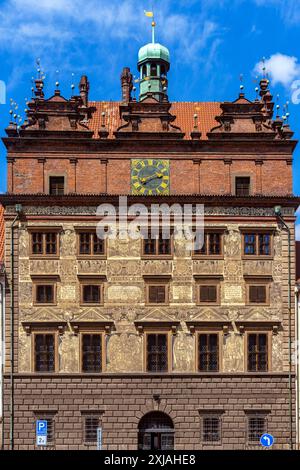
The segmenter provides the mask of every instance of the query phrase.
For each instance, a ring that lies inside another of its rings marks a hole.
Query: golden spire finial
[[[152,18],[152,24],[151,22],[152,30],[152,42],[154,45],[155,41],[155,28],[156,24],[154,20],[154,12],[152,11],[148,11],[144,10],[145,17],[146,16],[150,18]]]

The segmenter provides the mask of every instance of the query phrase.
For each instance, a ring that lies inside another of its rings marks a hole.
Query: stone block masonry
[[[170,375],[122,374],[84,375],[49,374],[43,375],[15,374],[15,422],[14,433],[16,450],[35,450],[35,418],[49,414],[54,417],[54,449],[74,450],[93,449],[95,445],[84,444],[84,416],[88,412],[99,416],[103,430],[103,450],[136,450],[138,445],[138,425],[141,418],[149,412],[157,410],[167,413],[173,421],[175,430],[175,450],[225,449],[259,449],[261,445],[250,445],[247,436],[247,420],[251,413],[266,416],[267,431],[275,436],[274,449],[287,449],[289,441],[288,388],[288,374],[270,373],[268,374],[204,374],[200,376],[191,374]],[[221,415],[221,443],[204,444],[201,434],[201,415],[212,412]],[[5,375],[5,448],[9,449],[9,377]],[[160,396],[158,401],[152,397],[156,394]]]

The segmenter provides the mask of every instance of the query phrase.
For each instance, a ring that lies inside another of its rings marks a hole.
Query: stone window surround
[[[272,260],[274,257],[274,233],[278,230],[274,227],[257,227],[249,226],[247,227],[243,226],[238,228],[242,234],[242,259],[247,260]],[[254,255],[245,254],[245,234],[257,234],[256,246],[258,247],[258,234],[270,234],[270,255],[262,255],[258,254],[258,252]]]
[[[57,284],[60,279],[59,275],[31,275],[31,277],[33,285],[33,305],[41,307],[42,306],[56,306],[57,304]],[[44,303],[40,302],[37,302],[37,286],[39,285],[51,285],[53,288],[53,302],[49,303],[48,302]]]
[[[103,240],[104,246],[104,253],[102,254],[81,254],[80,251],[80,233],[84,233],[82,232],[93,234],[94,231],[96,235],[96,226],[74,226],[74,230],[76,234],[76,253],[77,259],[107,259],[107,239]]]
[[[245,305],[248,306],[269,306],[270,304],[270,296],[271,284],[273,280],[272,276],[261,275],[244,275],[244,277],[246,285],[246,292]],[[249,287],[254,285],[255,286],[262,286],[266,287],[266,302],[261,303],[251,302],[250,303]]]
[[[29,257],[31,259],[59,259],[60,255],[60,234],[63,230],[62,226],[46,226],[41,225],[37,226],[28,226],[27,230],[30,236]],[[33,245],[32,237],[32,233],[39,233],[43,234],[51,232],[49,233],[55,233],[57,234],[56,245],[56,253],[54,254],[45,254],[45,252],[42,253],[44,254],[37,254],[33,253],[32,247]]]
[[[195,332],[195,368],[196,372],[200,373],[208,373],[217,374],[223,370],[222,366],[223,362],[223,344],[224,332],[221,327],[212,327],[208,328],[202,327],[196,327]],[[199,370],[199,334],[218,334],[218,371],[203,371]]]
[[[80,287],[80,305],[85,307],[96,306],[103,306],[104,304],[104,284],[107,279],[105,275],[95,274],[78,274],[77,276],[79,281]],[[96,303],[88,303],[83,301],[83,285],[99,285],[100,289],[100,302]]]
[[[249,371],[248,368],[248,340],[249,334],[266,334],[267,336],[267,369],[264,373],[272,372],[272,335],[274,334],[274,330],[264,328],[260,327],[248,327],[250,328],[245,331],[244,340],[244,368],[245,372],[255,374],[258,372],[256,371]]]
[[[91,373],[83,370],[83,357],[82,353],[83,343],[83,335],[87,334],[90,335],[101,335],[101,371],[97,372],[90,372],[93,374],[103,374],[106,370],[106,343],[105,336],[107,333],[104,328],[97,328],[92,325],[90,326],[84,326],[79,329],[79,363],[80,373],[87,374]]]
[[[54,371],[49,373],[57,373],[59,369],[59,361],[58,344],[58,340],[59,332],[56,327],[45,326],[43,327],[42,325],[39,327],[32,328],[31,335],[31,369],[33,373],[40,374],[46,374],[50,372],[36,371],[35,362],[35,339],[36,335],[43,334],[49,334],[54,336]]]
[[[194,248],[192,251],[192,259],[210,259],[208,260],[217,259],[224,259],[224,235],[228,228],[224,226],[216,226],[212,227],[208,225],[204,225],[204,237],[208,237],[209,234],[220,234],[220,254],[207,254],[195,253]]]
[[[223,421],[222,417],[225,412],[225,410],[216,408],[217,409],[211,408],[213,409],[203,409],[199,410],[200,424],[200,441],[203,446],[218,446],[222,445],[222,429]],[[219,433],[220,439],[216,441],[206,441],[203,439],[204,425],[204,419],[206,418],[217,418],[219,421]]]
[[[159,276],[151,275],[143,275],[143,276],[145,283],[145,305],[150,306],[158,306],[169,305],[170,299],[170,285],[171,275],[157,275]],[[164,286],[165,288],[165,302],[159,303],[150,303],[149,300],[149,286],[153,286],[151,285],[158,286],[156,285]]]

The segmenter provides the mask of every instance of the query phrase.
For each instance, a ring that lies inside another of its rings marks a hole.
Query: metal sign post
[[[100,427],[98,428],[97,429],[97,450],[102,450],[102,428]]]

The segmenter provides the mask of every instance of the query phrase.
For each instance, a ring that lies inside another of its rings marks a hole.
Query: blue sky
[[[46,93],[51,94],[55,87],[55,81],[59,79],[61,91],[66,97],[70,96],[72,81],[77,85],[81,74],[87,74],[91,84],[90,100],[120,100],[119,76],[123,66],[128,66],[136,73],[137,52],[140,46],[150,41],[151,37],[149,19],[144,16],[143,11],[154,7],[157,25],[157,39],[171,50],[171,69],[169,75],[169,98],[174,101],[218,101],[235,99],[238,93],[241,73],[247,97],[251,99],[255,97],[256,77],[260,75],[260,68],[256,65],[265,57],[274,96],[278,95],[281,106],[289,100],[290,123],[296,138],[300,137],[300,104],[296,104],[300,97],[300,5],[300,0],[155,0],[39,0],[0,0],[0,79],[7,84],[7,105],[0,105],[0,124],[1,136],[9,120],[9,98],[15,99],[19,106],[18,113],[23,114],[26,99],[31,96],[31,79],[36,73],[36,59],[40,58],[46,74]],[[6,191],[6,167],[4,146],[0,143],[0,192]],[[294,169],[294,192],[300,195],[300,145],[295,154]],[[298,236],[300,240],[300,224]],[[285,114],[281,107],[280,113]]]

